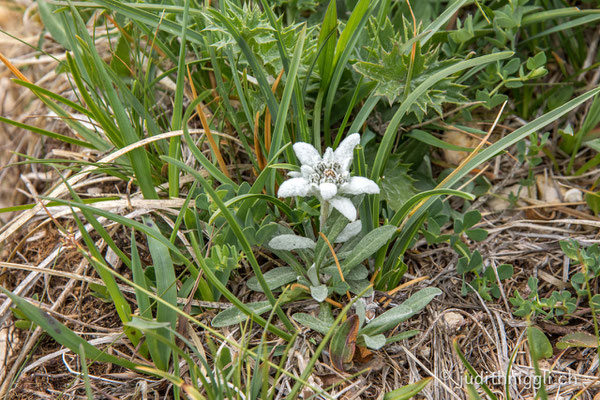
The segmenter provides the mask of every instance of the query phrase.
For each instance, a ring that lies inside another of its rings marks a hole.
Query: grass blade
[[[288,111],[295,85],[296,77],[302,56],[302,51],[304,47],[304,43],[306,34],[306,26],[304,26],[299,35],[291,62],[290,68],[286,78],[286,83],[280,104],[278,110],[271,146],[268,158],[269,162],[274,161],[273,157],[280,149],[280,144],[282,143],[285,126],[288,116]]]
[[[90,380],[88,372],[87,362],[86,359],[85,350],[82,344],[80,344],[79,349],[80,360],[81,368],[81,375],[83,375],[84,384],[86,393],[88,400],[93,400],[94,398],[93,394]]]
[[[172,260],[168,248],[162,243],[151,236],[147,236],[148,246],[152,257],[156,279],[157,292],[160,297],[173,306],[177,306],[177,299],[176,278]],[[171,309],[160,303],[157,306],[156,318],[157,322],[169,322],[169,328],[161,328],[157,329],[157,333],[169,341],[174,340],[172,332],[175,328],[177,316]],[[166,370],[168,367],[171,351],[169,347],[163,345],[158,347],[160,348],[160,357],[154,361],[159,369]],[[145,217],[143,222],[158,235],[162,235],[154,222],[149,217]]]
[[[183,105],[186,65],[185,59],[186,51],[186,40],[187,26],[189,11],[189,1],[184,1],[184,6],[182,30],[180,37],[180,49],[179,54],[176,87],[171,124],[171,131],[180,130],[182,125]],[[175,165],[169,164],[168,169],[169,193],[169,197],[177,197],[179,193],[179,171]],[[177,136],[170,139],[169,148],[169,156],[173,158],[179,158],[181,138]],[[189,84],[193,86],[193,81]]]
[[[339,84],[347,62],[369,17],[370,13],[376,6],[379,1],[360,0],[356,5],[337,43],[333,63],[333,71],[331,81],[328,87],[324,115],[323,131],[326,145],[331,145],[331,138],[329,133],[330,127],[331,112]],[[313,118],[319,118],[316,114]]]
[[[128,360],[114,356],[98,349],[80,337],[71,330],[44,311],[4,288],[0,285],[0,291],[7,295],[11,300],[25,315],[29,319],[38,325],[55,340],[72,351],[78,353],[81,345],[85,350],[86,354],[93,360],[102,362],[111,363],[133,370],[137,369],[138,365]]]

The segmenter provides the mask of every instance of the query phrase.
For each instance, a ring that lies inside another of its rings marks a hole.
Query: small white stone
[[[461,328],[464,324],[464,318],[460,313],[454,312],[448,312],[443,314],[443,321],[444,321],[449,331],[455,331]]]
[[[579,189],[573,188],[571,189],[570,189],[564,194],[564,198],[566,202],[579,202],[583,201],[583,195],[582,193]]]

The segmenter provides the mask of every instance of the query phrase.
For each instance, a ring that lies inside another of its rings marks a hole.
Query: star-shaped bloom
[[[316,196],[321,202],[326,201],[352,222],[356,219],[356,210],[350,199],[341,195],[374,194],[379,193],[379,186],[371,180],[360,176],[350,176],[349,168],[352,163],[354,147],[361,141],[358,132],[350,135],[340,143],[335,151],[328,147],[322,157],[317,149],[308,143],[298,142],[293,145],[294,152],[302,164],[300,172],[294,171],[287,174],[291,177],[280,186],[278,193],[278,197],[309,196]]]

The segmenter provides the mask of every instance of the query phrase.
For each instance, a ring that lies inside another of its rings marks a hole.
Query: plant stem
[[[324,229],[327,218],[329,214],[330,208],[330,204],[327,200],[322,200],[321,203],[320,225],[319,229],[320,229],[321,233]]]

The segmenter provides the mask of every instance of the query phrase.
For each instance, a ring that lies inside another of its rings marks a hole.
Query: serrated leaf
[[[291,267],[277,267],[263,274],[268,287],[272,290],[276,290],[282,286],[287,284],[296,280],[297,275]],[[259,292],[263,292],[257,278],[254,276],[247,281],[247,286],[252,290]]]
[[[381,50],[379,62],[374,62],[361,61],[355,64],[354,68],[367,79],[378,83],[374,93],[377,95],[386,97],[390,105],[402,99],[404,92],[414,90],[429,77],[448,66],[453,60],[439,61],[437,49],[423,53],[416,37],[412,39],[416,42],[416,52],[411,52],[412,46],[405,46],[406,43],[396,42],[390,51]],[[408,111],[414,113],[420,121],[431,107],[438,113],[442,113],[442,104],[447,103],[459,104],[466,101],[460,86],[452,82],[453,77],[447,77],[438,81],[411,104]],[[411,79],[408,79],[409,69],[411,74]],[[405,87],[408,81],[411,87]]]
[[[417,193],[413,185],[414,179],[409,174],[409,168],[407,165],[390,163],[392,167],[387,167],[383,176],[380,182],[381,197],[387,202],[390,208],[395,211],[399,211],[407,201]]]

